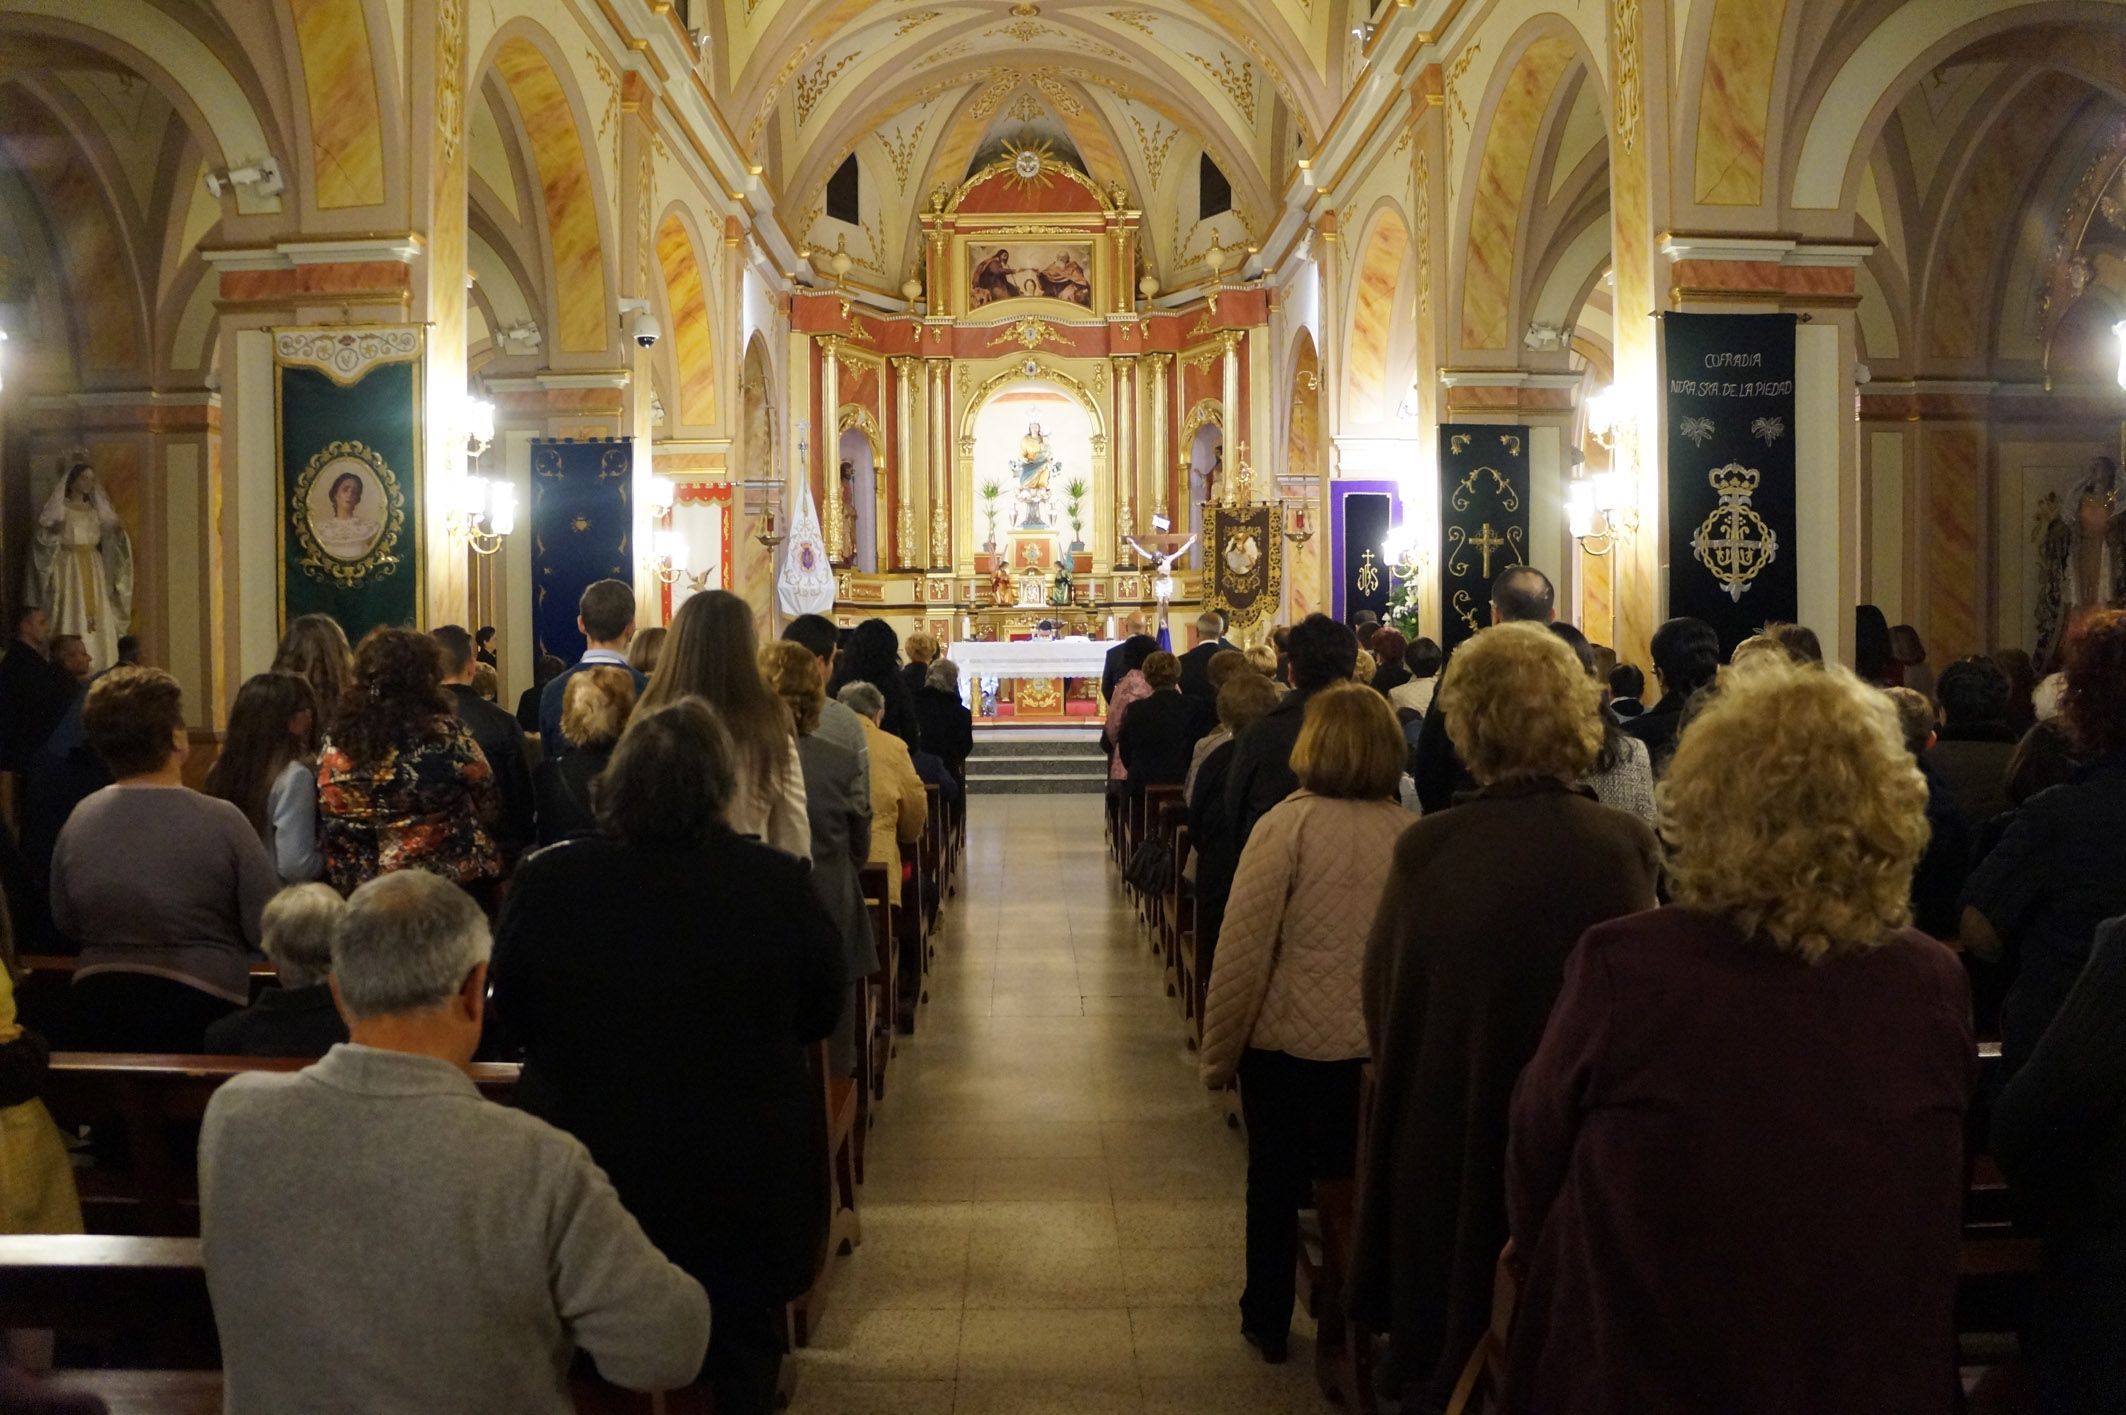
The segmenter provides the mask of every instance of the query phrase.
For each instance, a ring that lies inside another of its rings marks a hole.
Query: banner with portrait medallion
[[[1442,600],[1441,647],[1448,652],[1489,624],[1491,587],[1498,575],[1511,566],[1527,563],[1529,532],[1528,430],[1525,426],[1492,424],[1443,424],[1440,428],[1440,496],[1442,527],[1439,567]]]
[[[633,586],[633,516],[631,492],[634,461],[632,438],[585,440],[539,440],[532,442],[530,527],[532,534],[533,627],[538,651],[574,663],[587,647],[577,621],[581,592],[598,579],[616,579]]]
[[[276,411],[280,459],[281,551],[278,566],[281,625],[307,613],[324,613],[338,621],[352,642],[377,625],[419,624],[422,539],[420,441],[423,329],[418,325],[287,328],[274,330]]]
[[[1231,504],[1203,503],[1200,523],[1206,528],[1204,550],[1204,607],[1225,614],[1230,627],[1245,628],[1278,611],[1282,590],[1283,509],[1280,504],[1267,502]]]
[[[1797,616],[1795,381],[1796,315],[1699,315],[1671,313],[1663,315],[1669,586],[1668,615],[1697,617],[1716,627],[1725,653],[1770,621],[1792,621]]]

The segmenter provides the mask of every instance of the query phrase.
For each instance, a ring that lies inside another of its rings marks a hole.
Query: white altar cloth
[[[975,685],[981,679],[1100,678],[1107,654],[1117,642],[1074,637],[1048,640],[990,641],[956,641],[948,646],[945,654],[961,667],[960,685],[963,702],[973,705]]]

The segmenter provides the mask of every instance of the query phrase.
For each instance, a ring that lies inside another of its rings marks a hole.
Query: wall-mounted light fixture
[[[210,170],[205,174],[204,183],[210,194],[218,199],[226,192],[238,187],[249,187],[257,197],[275,197],[285,189],[279,165],[276,159],[268,155],[248,164],[219,172]]]
[[[492,556],[514,530],[517,511],[516,488],[505,479],[484,477],[476,472],[479,459],[492,444],[495,436],[495,409],[491,401],[467,396],[461,408],[459,423],[464,440],[465,466],[447,493],[451,533],[462,536],[473,551]]]

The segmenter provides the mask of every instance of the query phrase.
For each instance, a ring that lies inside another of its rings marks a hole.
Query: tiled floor
[[[1023,1412],[1292,1415],[1332,1410],[1311,1382],[1310,1326],[1298,1315],[1289,1365],[1270,1369],[1238,1335],[1245,1146],[1200,1082],[1174,1006],[1104,854],[1099,796],[979,796],[970,807],[968,880],[949,911],[917,1036],[902,1039],[871,1146],[861,1204],[864,1244],[837,1270],[829,1313],[800,1362],[793,1415],[1019,1415]]]

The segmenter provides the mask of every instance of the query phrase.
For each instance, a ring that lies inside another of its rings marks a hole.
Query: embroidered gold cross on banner
[[[1479,534],[1471,538],[1469,543],[1480,550],[1483,557],[1483,577],[1488,581],[1492,576],[1492,558],[1494,551],[1505,546],[1508,542],[1498,535],[1487,520],[1482,526]]]

